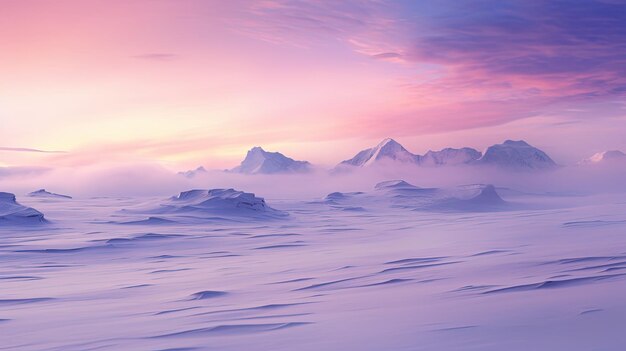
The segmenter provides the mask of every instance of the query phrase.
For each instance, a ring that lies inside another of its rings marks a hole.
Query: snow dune
[[[125,198],[100,198],[54,201],[33,196],[24,201],[48,214],[53,223],[45,226],[0,226],[0,285],[0,341],[4,349],[21,351],[50,350],[221,350],[225,351],[416,350],[524,351],[529,350],[621,350],[626,341],[622,326],[626,325],[626,248],[624,238],[626,205],[622,195],[570,197],[518,193],[513,197],[491,185],[472,185],[449,188],[423,188],[400,180],[380,183],[365,192],[335,192],[314,202],[309,199],[273,199],[271,205],[289,211],[288,217],[255,195],[230,189],[192,190],[167,199]],[[550,201],[554,206],[548,209],[516,207],[518,201]],[[0,205],[18,206],[14,196],[2,192]]]
[[[461,186],[453,188],[422,188],[411,184],[403,180],[391,180],[378,183],[374,187],[374,191],[368,193],[364,192],[343,193],[337,192],[326,195],[325,202],[331,205],[346,206],[338,208],[344,209],[348,206],[354,208],[373,208],[382,203],[392,207],[409,209],[416,211],[449,211],[476,212],[510,210],[516,207],[512,204],[502,199],[493,185],[484,185],[480,184]]]
[[[190,221],[204,220],[235,219],[241,220],[247,218],[252,220],[285,218],[289,215],[285,212],[277,210],[267,205],[264,199],[253,194],[231,189],[212,189],[208,190],[197,189],[182,192],[178,195],[165,200],[161,200],[154,204],[149,204],[142,207],[122,210],[126,213],[151,215],[147,219],[131,221],[125,224],[166,224],[170,222],[184,223]]]

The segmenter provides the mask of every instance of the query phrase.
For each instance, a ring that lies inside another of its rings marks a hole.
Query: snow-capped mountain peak
[[[497,144],[489,146],[477,163],[487,165],[492,165],[505,168],[524,169],[550,169],[558,166],[546,153],[539,149],[534,147],[522,140],[517,141],[511,140],[507,140],[501,144]]]
[[[482,153],[472,148],[464,147],[459,149],[451,148],[445,148],[439,151],[433,151],[429,150],[423,157],[422,155],[420,164],[426,166],[462,165],[471,163],[479,159],[482,155]]]
[[[378,144],[375,147],[363,150],[358,153],[353,158],[341,162],[340,165],[353,166],[360,167],[372,165],[381,160],[390,160],[408,163],[419,163],[419,156],[411,153],[400,144],[391,138],[385,138]]]
[[[525,141],[523,140],[513,140],[507,139],[501,144],[504,145],[505,145],[513,147],[533,147]]]
[[[524,169],[530,170],[549,169],[559,167],[546,153],[522,140],[507,140],[500,144],[492,145],[483,153],[470,147],[456,148],[445,148],[439,151],[429,151],[422,156],[410,152],[392,138],[386,138],[374,147],[360,151],[352,158],[341,162],[334,170],[339,171],[353,167],[363,167],[372,165],[385,160],[424,166],[487,165],[517,170]]]
[[[365,165],[371,164],[373,162],[385,158],[389,158],[400,161],[405,162],[412,162],[416,159],[416,155],[412,154],[407,150],[400,144],[394,140],[390,138],[386,138],[373,149],[372,155]]]
[[[617,150],[610,150],[606,151],[597,153],[590,157],[580,162],[582,164],[590,164],[611,163],[615,163],[620,162],[618,163],[626,162],[626,154],[621,151]]]
[[[302,173],[311,171],[311,164],[306,161],[298,161],[285,156],[278,152],[269,152],[258,146],[255,146],[247,152],[247,155],[240,165],[232,169],[230,172],[250,174],[263,174],[286,173]]]

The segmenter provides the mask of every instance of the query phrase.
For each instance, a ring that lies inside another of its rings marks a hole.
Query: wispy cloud
[[[307,0],[155,1],[102,3],[71,1],[34,8],[18,1],[4,12],[4,22],[16,33],[7,37],[0,74],[7,83],[1,89],[3,143],[7,146],[55,145],[71,152],[49,155],[50,151],[32,148],[0,147],[1,161],[5,165],[36,164],[69,165],[128,159],[230,166],[248,146],[257,144],[297,148],[307,155],[334,162],[336,146],[355,144],[358,138],[376,139],[388,136],[422,137],[435,132],[442,140],[461,130],[489,136],[486,128],[527,121],[547,114],[564,115],[559,129],[546,122],[540,127],[563,133],[563,126],[596,140],[595,148],[610,143],[606,134],[615,134],[612,148],[624,148],[619,125],[608,118],[624,116],[626,88],[626,3],[622,0],[434,0],[412,1],[382,0]],[[536,133],[540,128],[520,126],[520,135]],[[564,144],[575,138],[550,137],[555,143]],[[47,60],[38,60],[31,53],[40,52]],[[54,41],[41,41],[42,32]],[[90,19],[75,24],[77,16]]]
[[[392,52],[385,52],[387,53],[382,53],[371,55],[372,58],[379,59],[397,59],[402,57],[402,55],[398,53]]]
[[[437,78],[429,81],[430,87],[436,85],[448,94],[470,88],[483,93],[481,100],[497,92],[500,97],[518,98],[528,94],[556,99],[597,99],[626,93],[626,3],[620,1],[594,0],[568,1],[562,0],[514,1],[482,0],[470,3],[447,0],[434,2],[350,1],[312,3],[294,0],[277,0],[252,4],[249,8],[251,15],[246,24],[254,29],[249,33],[273,38],[277,42],[296,42],[306,47],[306,41],[335,38],[351,46],[355,51],[377,59],[420,65],[431,64],[439,67]]]
[[[144,53],[146,54],[142,54],[133,56],[134,58],[148,60],[161,61],[165,61],[172,60],[178,57],[178,55],[171,53]]]
[[[66,153],[66,151],[55,151],[45,150],[30,148],[10,147],[0,147],[0,151],[19,152],[23,152],[44,153]]]
[[[590,0],[582,1],[515,1],[505,2],[485,0],[471,8],[463,3],[444,1],[442,6],[446,6],[445,17],[433,18],[425,26],[428,34],[416,35],[404,52],[407,59],[417,62],[431,62],[452,68],[450,76],[460,81],[464,78],[479,76],[486,80],[505,83],[516,89],[535,89],[539,94],[556,97],[598,98],[626,92],[626,4],[608,3]]]

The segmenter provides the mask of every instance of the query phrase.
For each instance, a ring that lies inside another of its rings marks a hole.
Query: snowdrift
[[[42,213],[32,208],[24,206],[18,203],[14,194],[4,192],[0,192],[0,225],[25,225],[42,224],[47,222]]]
[[[365,193],[332,193],[326,196],[326,203],[335,205],[356,206],[367,208],[384,205],[412,210],[435,211],[454,211],[471,212],[498,211],[512,208],[512,204],[502,199],[494,186],[481,184],[461,186],[453,188],[422,188],[411,184],[403,180],[391,180],[375,184],[373,192]]]
[[[154,223],[155,220],[172,219],[168,217],[175,217],[173,221],[180,222],[180,217],[200,219],[214,219],[234,217],[235,218],[279,218],[289,216],[286,212],[280,211],[268,206],[263,198],[255,196],[255,194],[238,191],[234,189],[213,189],[207,190],[197,189],[182,192],[178,195],[170,198],[154,206],[150,206],[140,209],[123,210],[128,213],[137,213],[154,215],[158,215],[162,217],[150,217]]]
[[[411,207],[417,210],[462,211],[481,211],[500,210],[507,207],[507,202],[500,197],[493,185],[485,185],[481,184],[461,186],[447,189],[443,188],[421,188],[408,183],[402,180],[396,180],[378,183],[375,187],[376,191],[388,197],[396,204]]]

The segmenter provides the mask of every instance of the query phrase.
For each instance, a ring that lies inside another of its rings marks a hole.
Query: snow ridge
[[[531,170],[550,169],[558,167],[556,163],[544,152],[521,140],[517,141],[510,140],[488,147],[484,154],[472,148],[467,147],[459,148],[445,148],[439,151],[429,151],[423,155],[414,154],[392,139],[386,138],[375,147],[363,150],[358,153],[352,158],[341,162],[335,169],[344,169],[348,167],[367,167],[384,160],[396,161],[401,163],[427,167],[470,165],[488,165],[510,169],[527,169]]]
[[[375,147],[363,150],[352,158],[341,162],[340,165],[355,166],[359,167],[368,166],[382,160],[391,160],[406,163],[419,163],[420,156],[413,154],[404,148],[401,144],[390,138],[387,138],[383,140]]]
[[[200,175],[206,174],[209,172],[202,166],[200,166],[196,168],[196,169],[178,172],[178,174],[187,178],[193,178]]]
[[[39,189],[39,190],[32,192],[27,195],[30,197],[34,197],[51,198],[72,199],[72,197],[71,196],[65,195],[49,192],[44,189]]]

